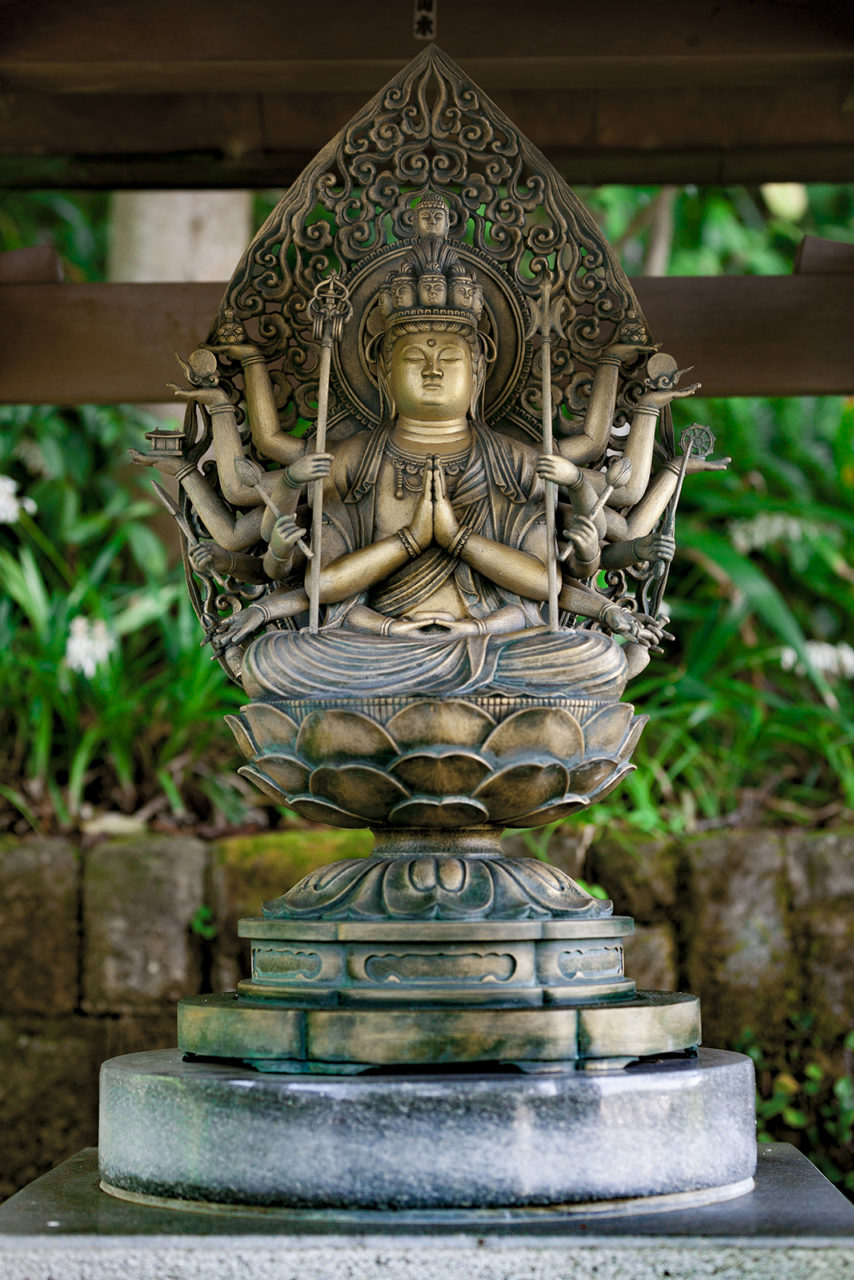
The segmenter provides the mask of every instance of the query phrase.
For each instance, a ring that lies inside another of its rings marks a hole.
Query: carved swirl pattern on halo
[[[644,325],[632,288],[595,222],[549,164],[498,109],[439,50],[430,49],[356,115],[340,138],[333,140],[307,168],[256,236],[233,276],[211,333],[212,342],[236,316],[269,364],[283,429],[314,418],[320,357],[307,307],[316,284],[335,267],[352,275],[371,255],[414,237],[413,202],[428,189],[440,193],[451,209],[451,237],[456,248],[510,283],[503,288],[531,301],[544,273],[551,277],[554,291],[566,294],[570,313],[563,338],[552,347],[553,394],[565,415],[584,415],[596,358],[627,318]],[[497,402],[507,369],[493,370],[486,392],[486,421],[493,421],[501,410],[505,429],[514,425],[523,438],[538,438],[540,415],[539,349],[536,342],[509,410]],[[617,414],[629,412],[640,391],[643,359],[624,385]],[[337,405],[330,405],[330,428],[353,402],[342,393],[339,367]],[[223,379],[236,404],[242,388],[236,365]]]

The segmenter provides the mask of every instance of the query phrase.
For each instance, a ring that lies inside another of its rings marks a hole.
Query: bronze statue
[[[454,968],[453,947],[467,944],[473,922],[509,947],[508,922],[540,922],[536,975],[516,956],[498,1002],[549,1005],[630,994],[619,941],[629,926],[556,869],[500,854],[502,828],[545,824],[585,808],[620,783],[645,720],[620,698],[667,634],[662,599],[679,490],[687,471],[720,467],[696,433],[677,455],[667,406],[700,385],[680,386],[677,364],[650,341],[632,288],[592,220],[544,159],[439,51],[429,49],[357,116],[311,165],[261,230],[234,275],[208,342],[190,357],[183,453],[162,444],[135,459],[179,478],[191,595],[215,653],[251,700],[230,723],[248,762],[240,772],[308,819],[375,830],[374,853],[313,874],[247,924],[255,943],[252,979],[240,998],[381,1004],[392,1021],[392,996],[463,1007],[485,1002],[482,966]],[[398,959],[373,970],[332,939],[337,921],[368,922]],[[659,1048],[689,1044],[695,1023],[663,1032],[661,1015],[651,1013]],[[295,938],[311,938],[318,965],[284,961]],[[528,1032],[508,1056],[529,1059],[538,1055]],[[407,956],[414,947],[426,959],[417,976]],[[560,965],[571,936],[579,963]],[[303,1051],[301,1069],[319,1069],[317,1055]],[[440,1052],[441,1026],[423,1061]],[[348,1062],[366,1050],[338,1047]]]

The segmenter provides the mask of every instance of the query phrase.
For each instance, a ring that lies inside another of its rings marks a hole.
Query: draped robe
[[[571,630],[544,632],[542,606],[492,581],[435,544],[372,587],[328,607],[321,633],[273,632],[260,637],[246,650],[243,683],[250,695],[289,699],[480,693],[541,696],[583,696],[610,700],[621,695],[626,679],[626,662],[619,645],[600,633]],[[448,490],[459,523],[498,543],[542,557],[545,553],[544,491],[535,469],[536,450],[479,424],[473,424],[471,451]],[[389,536],[381,527],[381,507],[390,478],[390,426],[349,438],[339,449],[324,491],[323,563]],[[385,637],[357,629],[347,621],[357,603],[394,618],[411,617],[446,584],[453,583],[469,617],[484,619],[503,606],[516,605],[530,631],[462,638],[440,633]]]

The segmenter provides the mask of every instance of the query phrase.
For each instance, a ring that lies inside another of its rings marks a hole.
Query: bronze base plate
[[[372,1068],[489,1062],[515,1064],[531,1069],[568,1064],[593,1068],[654,1055],[684,1051],[698,1045],[701,1037],[699,1000],[691,995],[639,991],[632,999],[571,1006],[509,1007],[439,1007],[383,1004],[371,1007],[311,1007],[254,1000],[232,993],[186,997],[178,1005],[178,1040],[181,1051],[201,1057],[240,1060],[266,1071],[343,1074]]]

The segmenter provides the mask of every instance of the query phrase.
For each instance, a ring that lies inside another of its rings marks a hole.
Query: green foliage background
[[[676,429],[694,420],[710,425],[732,462],[729,472],[689,478],[676,527],[680,547],[666,594],[677,640],[632,687],[633,700],[653,715],[635,758],[638,768],[613,799],[594,808],[584,822],[681,831],[736,821],[834,822],[854,808],[852,681],[822,669],[807,641],[838,646],[853,638],[854,408],[850,399],[677,401],[674,410]],[[0,528],[0,565],[7,591],[0,605],[0,635],[9,659],[2,667],[2,726],[15,746],[0,773],[0,825],[74,826],[98,808],[115,809],[165,821],[214,825],[278,821],[280,816],[241,785],[219,716],[236,695],[197,643],[197,632],[179,581],[149,523],[153,510],[149,480],[126,465],[125,452],[150,424],[138,409],[5,409],[0,416],[0,469],[37,503],[38,514]],[[804,233],[854,240],[854,187],[817,186],[749,189],[603,187],[581,193],[633,275],[651,267],[681,275],[789,272]],[[71,279],[104,278],[110,200],[102,192],[13,194],[0,214],[0,226],[7,249],[48,239],[57,245]],[[69,670],[63,660],[70,621],[77,614],[104,618],[120,645],[91,681]],[[276,198],[276,192],[256,197],[259,221]],[[798,668],[783,671],[780,653],[794,649]]]

